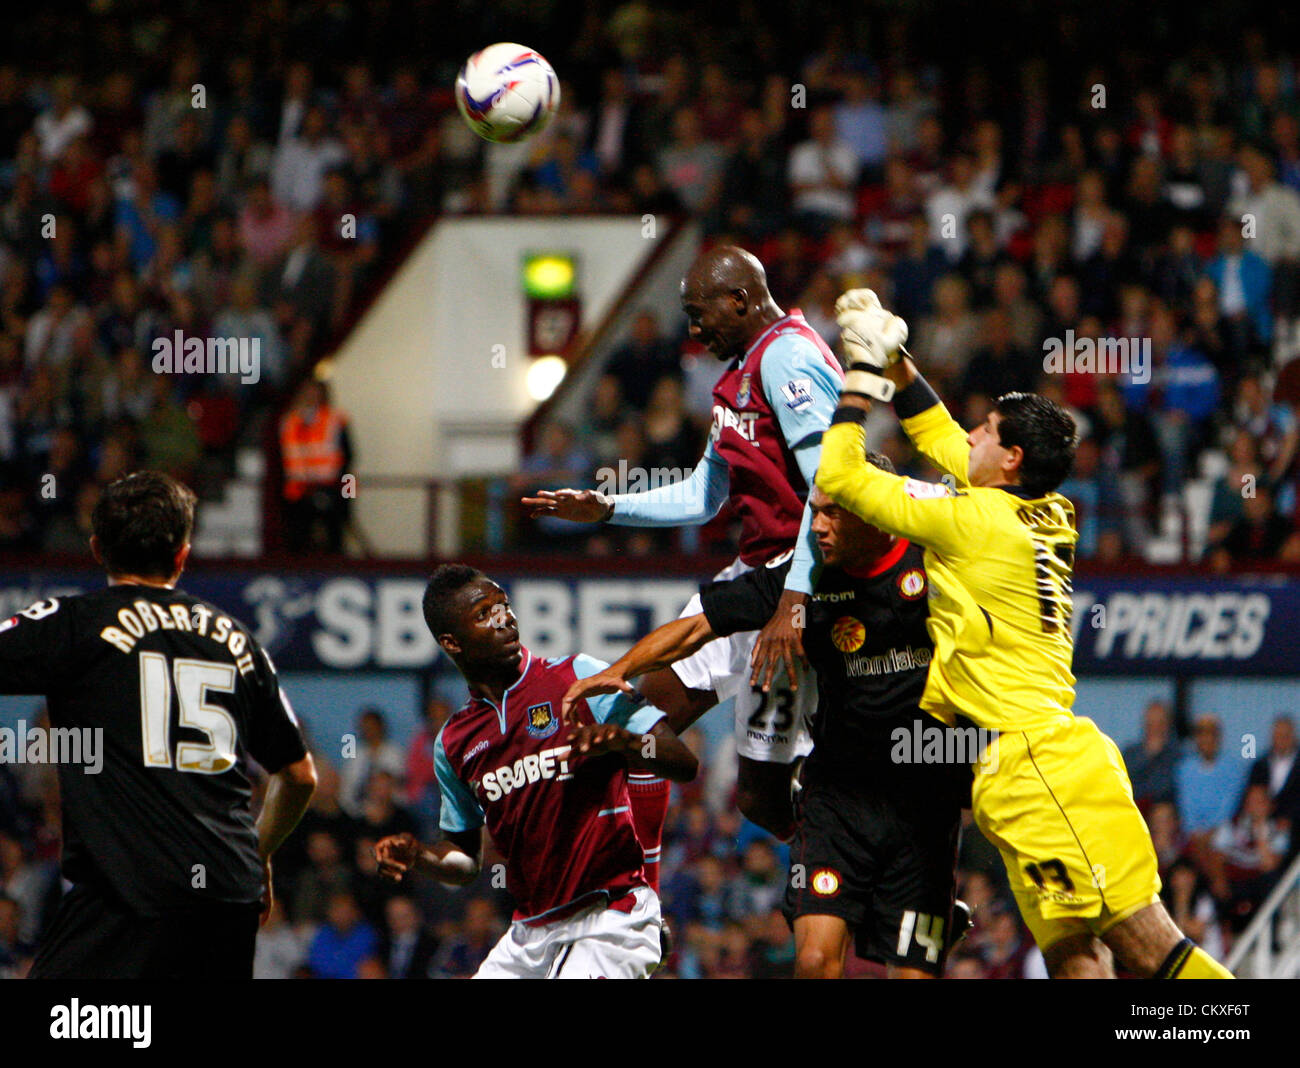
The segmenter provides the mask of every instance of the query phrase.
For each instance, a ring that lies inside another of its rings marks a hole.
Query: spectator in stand
[[[251,272],[245,272],[233,280],[230,287],[230,304],[220,308],[213,319],[213,332],[216,337],[249,339],[250,344],[256,343],[260,359],[258,384],[264,390],[277,386],[285,380],[288,368],[281,337],[270,309],[257,304],[256,280]],[[236,392],[243,404],[251,403],[248,390],[243,389]]]
[[[52,100],[50,106],[39,114],[35,121],[33,128],[39,142],[41,157],[47,163],[57,162],[71,143],[78,137],[90,135],[94,122],[92,115],[78,100],[79,86],[76,78],[70,75],[63,75],[54,79],[52,87]]]
[[[1152,266],[1151,285],[1154,295],[1173,307],[1184,307],[1190,303],[1198,278],[1202,277],[1203,267],[1195,247],[1196,233],[1190,226],[1179,224],[1171,230],[1166,248],[1156,258]]]
[[[405,771],[405,794],[407,807],[420,825],[420,839],[436,837],[439,824],[440,794],[434,767],[434,745],[439,732],[453,711],[450,703],[438,696],[431,696],[425,704],[420,728],[413,736],[408,746]]]
[[[353,881],[353,871],[344,861],[343,844],[332,834],[322,829],[308,833],[305,842],[308,866],[299,872],[293,883],[291,916],[296,924],[318,924],[326,919],[330,902],[336,895],[350,892]]]
[[[1291,832],[1291,842],[1287,858],[1300,851],[1300,760],[1298,756],[1297,734],[1293,716],[1283,714],[1276,717],[1271,727],[1270,749],[1251,766],[1248,781],[1251,786],[1259,785],[1265,787],[1271,802],[1273,815],[1286,823]]]
[[[1211,547],[1221,545],[1235,526],[1242,520],[1245,514],[1244,505],[1247,495],[1254,495],[1265,474],[1258,460],[1258,446],[1252,434],[1244,428],[1238,428],[1232,435],[1228,444],[1228,467],[1214,485],[1206,540]]]
[[[1300,562],[1300,533],[1294,532],[1290,521],[1276,511],[1274,494],[1269,486],[1262,484],[1256,487],[1254,493],[1244,497],[1241,516],[1236,520],[1219,543],[1210,546],[1210,564],[1216,572],[1247,569],[1251,564],[1279,560],[1286,563]]]
[[[1101,463],[1101,450],[1095,438],[1086,437],[1078,443],[1071,473],[1057,490],[1074,504],[1079,539],[1076,545],[1076,556],[1082,559],[1097,557],[1103,536],[1122,536],[1122,522],[1113,504],[1120,497],[1118,484],[1109,468]]]
[[[268,267],[287,251],[293,239],[295,223],[295,216],[288,208],[272,197],[270,183],[264,178],[258,178],[252,185],[244,205],[239,214],[238,229],[240,242],[257,266]]]
[[[594,474],[593,459],[585,444],[577,441],[573,430],[568,424],[555,419],[547,419],[539,426],[534,448],[525,455],[517,475],[513,477],[513,496],[531,489],[556,489],[568,486],[584,487],[591,485]],[[527,520],[529,529],[535,531],[541,544],[561,548],[585,543],[592,531],[582,524],[575,524],[550,516]]]
[[[1300,194],[1276,181],[1273,161],[1263,150],[1248,144],[1237,153],[1240,172],[1236,185],[1240,191],[1229,202],[1227,215],[1251,226],[1251,246],[1275,271],[1275,313],[1281,317],[1289,317],[1300,311]]]
[[[1153,803],[1145,815],[1151,834],[1153,847],[1156,853],[1159,871],[1163,877],[1169,870],[1185,854],[1187,842],[1181,828],[1177,807],[1173,801]]]
[[[993,307],[983,317],[980,347],[971,358],[962,377],[958,392],[963,400],[977,394],[982,395],[991,401],[1008,392],[1032,391],[1037,383],[1041,367],[1041,357],[1025,353],[1015,346],[1011,323],[1005,311]]]
[[[889,102],[886,108],[886,134],[890,152],[906,156],[914,152],[919,145],[919,127],[924,118],[934,114],[936,108],[934,102],[920,91],[915,73],[904,67],[896,70],[889,82]]]
[[[1291,850],[1291,828],[1288,820],[1275,816],[1267,785],[1258,783],[1247,786],[1240,811],[1235,818],[1222,824],[1214,834],[1205,865],[1211,888],[1218,900],[1226,903],[1227,914],[1236,932],[1243,930],[1252,914],[1269,894],[1281,873],[1283,862]]]
[[[864,234],[889,257],[896,258],[906,250],[911,239],[913,217],[923,213],[924,203],[919,191],[914,173],[904,157],[895,155],[888,158],[885,164],[883,202],[875,210],[868,212],[864,221]],[[929,244],[928,225],[925,244]]]
[[[1024,962],[1030,946],[1022,935],[1018,916],[1015,909],[999,901],[992,908],[992,914],[980,945],[981,956],[985,963],[987,978],[1000,979],[1023,979]]]
[[[329,327],[338,323],[345,306],[334,301],[337,290],[335,270],[319,248],[316,219],[308,213],[297,220],[291,245],[282,257],[265,273],[262,299],[274,309],[280,329],[292,346],[291,366],[301,366],[315,343],[325,336]]]
[[[1182,825],[1189,838],[1189,848],[1194,858],[1202,863],[1211,839],[1218,827],[1230,819],[1238,806],[1246,776],[1246,768],[1232,751],[1225,753],[1221,750],[1222,730],[1220,720],[1214,714],[1204,713],[1197,716],[1193,725],[1194,751],[1183,756],[1179,763],[1175,778],[1176,801]]]
[[[319,928],[310,945],[307,962],[313,977],[328,979],[358,979],[361,965],[379,950],[379,939],[373,927],[365,921],[354,897],[349,893],[336,893],[329,900],[326,922]]]
[[[856,210],[854,188],[859,169],[858,157],[853,146],[843,140],[837,132],[834,111],[826,105],[812,109],[809,121],[809,139],[795,146],[789,155],[788,178],[796,220],[802,232],[815,239],[824,237],[834,224],[853,221]]]
[[[702,429],[692,422],[685,408],[682,382],[679,376],[670,374],[660,378],[652,389],[644,416],[645,452],[646,463],[649,468],[680,472],[660,480],[662,484],[689,476],[689,471],[700,455],[705,443]]]
[[[273,155],[270,145],[259,138],[249,118],[243,115],[234,115],[227,126],[221,149],[217,157],[215,167],[217,189],[220,199],[226,203],[233,203],[248,189],[269,180]]]
[[[284,474],[283,501],[286,545],[291,552],[297,553],[309,550],[341,554],[350,500],[344,493],[343,476],[351,468],[353,457],[347,418],[330,404],[328,389],[323,382],[310,378],[299,390],[292,408],[280,423],[280,447]]]
[[[889,148],[888,135],[888,116],[879,99],[880,94],[878,81],[862,72],[855,72],[848,75],[844,82],[844,97],[833,109],[835,132],[839,141],[849,146],[855,154],[859,171],[865,182],[879,181]]]
[[[968,248],[958,264],[958,270],[971,286],[972,306],[979,310],[988,307],[992,302],[994,277],[998,268],[1010,262],[1009,258],[999,245],[991,212],[980,210],[971,213],[968,219]]]
[[[1131,252],[1128,239],[1129,231],[1128,221],[1120,213],[1111,213],[1105,223],[1100,244],[1094,253],[1079,268],[1079,278],[1083,295],[1081,308],[1084,313],[1097,316],[1106,321],[1113,321],[1118,309],[1120,290],[1140,277],[1139,267]]]
[[[476,972],[500,937],[503,925],[491,902],[485,898],[475,897],[467,902],[460,930],[452,937],[444,941],[430,966],[430,975],[435,978],[469,978]]]
[[[282,138],[273,155],[271,170],[271,185],[275,199],[296,212],[310,212],[317,206],[324,192],[323,179],[328,170],[344,165],[347,157],[343,145],[329,133],[329,121],[323,107],[315,105],[308,108],[303,117],[300,133]]]
[[[676,346],[662,333],[658,317],[654,311],[644,308],[633,318],[628,339],[612,353],[606,366],[606,373],[619,382],[622,400],[635,411],[644,411],[653,385],[666,375],[681,377],[681,366]]]
[[[438,948],[438,942],[427,929],[418,906],[409,896],[399,895],[388,900],[385,912],[385,925],[381,939],[380,954],[388,977],[395,979],[429,979],[429,967]]]
[[[918,354],[925,354],[927,379],[941,396],[950,396],[967,367],[981,341],[981,320],[971,312],[969,305],[969,286],[958,274],[949,274],[938,280],[933,287],[934,315],[918,320],[913,346]]]
[[[1175,781],[1180,758],[1180,747],[1173,729],[1173,714],[1165,701],[1156,699],[1150,702],[1144,710],[1141,739],[1122,750],[1124,763],[1132,783],[1134,798],[1144,810],[1150,806],[1175,801]]]
[[[318,787],[296,831],[277,854],[275,871],[277,886],[296,887],[301,873],[317,862],[310,853],[313,842],[318,851],[330,852],[330,847],[312,836],[319,833],[334,841],[332,854],[336,863],[341,856],[353,857],[359,829],[357,821],[339,806],[339,776],[334,766],[318,761]],[[296,906],[291,913],[296,922],[302,920]]]
[[[951,264],[958,264],[966,251],[968,242],[968,220],[971,213],[980,210],[992,211],[997,205],[991,190],[983,189],[977,180],[974,157],[961,151],[950,162],[948,181],[928,196],[925,209],[931,228],[931,241],[942,250]]]
[[[1271,127],[1271,139],[1273,150],[1278,162],[1278,175],[1280,183],[1291,190],[1300,192],[1300,118],[1292,114],[1280,113],[1274,117]]]
[[[344,755],[344,760],[339,779],[339,805],[355,819],[361,819],[365,813],[371,778],[378,773],[386,773],[400,784],[405,768],[405,757],[400,748],[389,738],[386,718],[378,708],[368,707],[361,710],[357,720],[357,731]],[[392,792],[390,788],[387,801],[391,802]],[[377,840],[384,835],[373,835]]]
[[[1292,405],[1272,399],[1261,375],[1247,374],[1238,383],[1236,401],[1231,413],[1233,424],[1240,430],[1246,432],[1257,448],[1259,461],[1264,465],[1264,480],[1278,489],[1279,494],[1294,498],[1294,488],[1288,481],[1292,475],[1300,439],[1300,422]],[[1294,499],[1280,501],[1289,515],[1294,509]]]
[[[1126,402],[1129,406],[1150,412],[1160,443],[1164,465],[1162,490],[1166,496],[1180,494],[1188,471],[1208,439],[1220,394],[1219,378],[1216,369],[1203,354],[1182,342],[1178,335],[1174,312],[1161,304],[1153,308],[1150,327],[1150,349],[1153,367],[1148,368],[1149,382],[1139,382],[1133,373],[1123,377]]]
[[[772,137],[760,109],[750,108],[742,114],[739,126],[739,141],[726,163],[713,228],[721,230],[734,230],[753,240],[760,240],[770,236],[784,224],[789,206],[785,153]]]
[[[645,144],[646,120],[643,106],[634,96],[630,77],[624,67],[614,66],[604,70],[601,75],[601,94],[593,115],[589,148],[595,155],[602,175],[617,182],[625,179],[634,165],[647,159],[648,150]]]
[[[1100,248],[1105,227],[1113,213],[1106,201],[1106,187],[1104,179],[1098,171],[1090,170],[1079,176],[1076,186],[1075,202],[1071,217],[1072,240],[1071,245],[1071,256],[1076,263],[1083,263]]]
[[[1273,333],[1271,298],[1273,279],[1271,266],[1258,252],[1248,246],[1242,235],[1242,225],[1239,219],[1226,216],[1219,223],[1217,254],[1205,267],[1206,276],[1215,284],[1221,321],[1228,331],[1233,352],[1244,355],[1247,350],[1268,345]]]
[[[705,139],[700,115],[693,106],[683,106],[672,117],[672,139],[656,156],[657,170],[665,183],[688,210],[697,215],[706,216],[716,205],[726,164],[726,154],[721,146]]]
[[[265,922],[258,932],[253,967],[253,979],[286,979],[293,978],[306,961],[307,949],[299,935],[287,919],[282,901],[276,899]]]

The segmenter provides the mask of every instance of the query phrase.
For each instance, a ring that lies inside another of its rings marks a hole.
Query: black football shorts
[[[137,916],[111,895],[81,883],[64,896],[35,956],[28,978],[75,979],[251,979],[260,909],[258,905],[210,904],[201,909],[153,917]]]
[[[804,915],[831,915],[844,919],[853,933],[858,956],[878,962],[918,968],[938,975],[942,972],[955,892],[955,868],[961,810],[952,790],[945,789],[944,770],[894,767],[850,775],[825,773],[811,757],[804,773],[797,828],[791,847],[791,873],[783,910],[789,922]]]

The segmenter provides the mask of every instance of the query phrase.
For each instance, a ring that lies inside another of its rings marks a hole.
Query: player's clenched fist
[[[612,513],[612,503],[606,495],[596,490],[561,489],[556,491],[540,490],[536,496],[522,498],[521,503],[530,510],[530,516],[534,518],[548,515],[576,522],[598,522],[609,518]]]
[[[900,358],[900,350],[909,335],[905,320],[883,308],[874,292],[869,289],[854,289],[846,292],[837,299],[835,310],[848,365],[843,392],[859,394],[883,401],[892,399],[895,385],[883,377],[883,372]]]
[[[418,839],[408,831],[383,838],[375,845],[375,853],[381,875],[399,881],[414,867],[420,855],[421,845]]]

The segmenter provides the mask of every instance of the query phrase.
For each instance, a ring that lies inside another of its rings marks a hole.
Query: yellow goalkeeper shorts
[[[1041,950],[1070,935],[1089,932],[1098,935],[1158,899],[1160,880],[1149,831],[1134,801],[1131,784],[1117,746],[1087,718],[1062,716],[1055,724],[1026,731],[999,734],[975,768],[972,807],[977,827],[1000,851],[1022,915]]]

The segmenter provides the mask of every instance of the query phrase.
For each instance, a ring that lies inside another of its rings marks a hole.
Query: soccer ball
[[[456,81],[455,96],[460,112],[472,130],[486,140],[499,143],[517,142],[536,134],[548,124],[560,104],[560,88],[554,69],[539,53],[518,44],[497,42],[470,56],[460,71]]]

